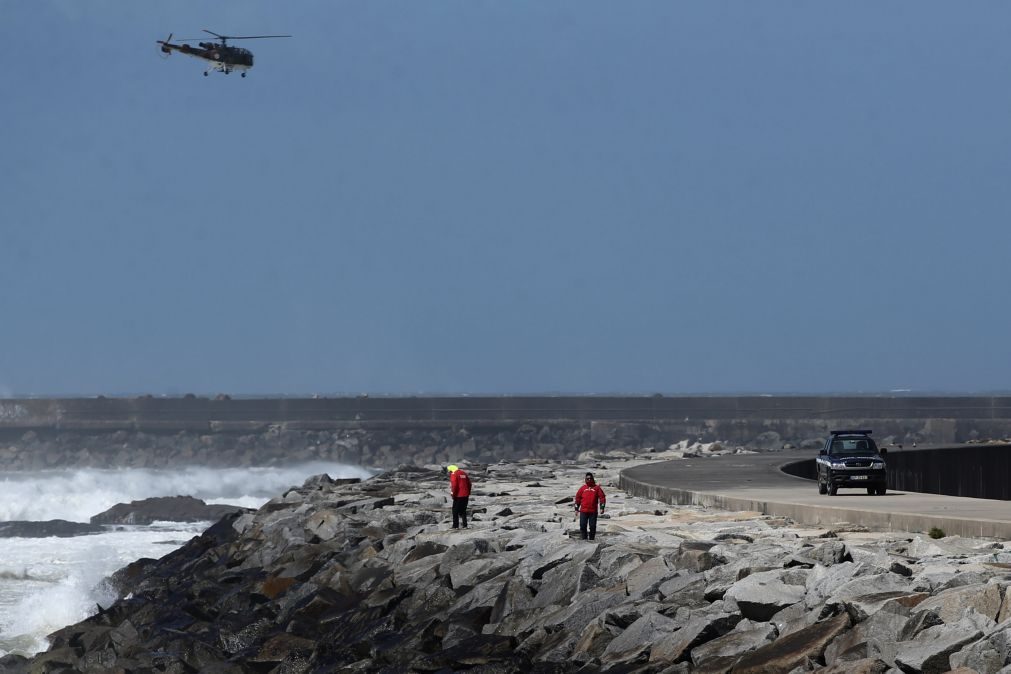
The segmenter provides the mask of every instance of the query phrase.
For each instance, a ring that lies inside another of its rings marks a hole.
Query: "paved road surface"
[[[933,527],[941,528],[946,534],[1011,540],[1011,502],[890,490],[885,496],[871,496],[863,489],[841,489],[836,496],[820,495],[815,482],[783,473],[779,467],[793,462],[812,459],[812,451],[746,455],[733,455],[659,462],[626,469],[621,472],[619,483],[627,492],[673,504],[694,504],[789,517],[801,523],[833,527],[841,523],[860,524],[876,530],[904,531],[925,533]]]

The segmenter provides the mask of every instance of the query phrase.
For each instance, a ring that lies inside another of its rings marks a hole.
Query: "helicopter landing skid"
[[[248,68],[229,65],[221,63],[217,63],[203,72],[204,76],[208,76],[209,72],[213,70],[226,74],[230,74],[234,71],[237,70],[242,78],[245,78],[247,73]]]

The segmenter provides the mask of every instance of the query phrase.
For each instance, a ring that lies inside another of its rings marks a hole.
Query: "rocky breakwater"
[[[842,525],[830,530],[799,526],[785,519],[691,507],[674,507],[625,495],[613,487],[619,470],[646,458],[563,464],[533,461],[468,467],[475,486],[470,529],[450,531],[446,477],[438,467],[403,467],[362,482],[317,476],[254,511],[226,516],[200,536],[160,560],[140,560],[113,577],[121,598],[91,618],[50,635],[51,649],[29,661],[12,655],[0,660],[0,668],[18,672],[372,672],[377,671],[584,672],[941,672],[962,666],[966,671],[995,672],[1011,662],[1011,551],[1003,542],[866,532]],[[610,497],[595,541],[580,541],[570,502],[585,470],[593,470]]]

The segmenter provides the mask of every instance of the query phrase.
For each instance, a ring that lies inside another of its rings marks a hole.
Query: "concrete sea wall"
[[[879,442],[948,444],[1011,437],[1011,396],[500,396],[280,398],[239,398],[219,397],[35,398],[0,400],[0,470],[27,470],[58,466],[165,467],[184,464],[234,466],[313,460],[335,461],[386,468],[403,463],[423,464],[465,460],[484,463],[527,458],[567,459],[587,450],[608,451],[665,447],[680,440],[719,441],[767,451],[786,447],[816,448],[830,429],[846,426],[872,428]]]

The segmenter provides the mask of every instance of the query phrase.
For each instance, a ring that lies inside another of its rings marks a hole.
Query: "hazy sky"
[[[0,395],[156,393],[723,393],[939,391],[978,392],[1011,389],[1011,316],[1008,274],[1011,251],[1011,6],[1005,2],[759,2],[434,1],[366,2],[0,0]],[[203,28],[230,35],[292,33],[292,39],[246,41],[257,61],[247,78],[204,72],[203,62],[177,54],[164,59],[154,40],[200,36]]]

